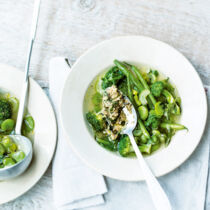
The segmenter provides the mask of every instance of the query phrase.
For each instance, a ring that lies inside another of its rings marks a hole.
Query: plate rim
[[[129,181],[133,182],[138,181],[142,181],[146,179],[137,178],[135,179],[128,179],[116,177],[109,174],[104,173],[104,170],[102,169],[97,168],[87,161],[74,146],[71,141],[70,137],[68,136],[66,128],[64,124],[62,106],[62,104],[64,96],[64,90],[68,79],[74,70],[74,67],[79,63],[81,59],[94,50],[102,45],[107,43],[118,39],[130,38],[139,38],[148,39],[152,41],[159,42],[159,43],[168,47],[177,52],[192,68],[196,74],[196,75],[199,80],[199,82],[203,88],[202,94],[205,99],[205,107],[204,114],[205,116],[204,123],[199,140],[191,152],[184,158],[175,166],[155,177],[160,177],[165,175],[173,171],[179,167],[186,161],[188,160],[195,151],[201,141],[206,128],[208,113],[208,105],[207,98],[202,80],[201,80],[200,76],[193,65],[192,64],[187,58],[184,54],[171,45],[167,43],[157,39],[152,38],[152,37],[140,35],[127,35],[123,36],[116,36],[109,39],[104,40],[96,44],[88,49],[81,55],[79,57],[76,61],[71,67],[69,72],[64,82],[64,84],[62,88],[60,101],[59,106],[59,112],[61,116],[61,126],[63,129],[66,135],[68,141],[67,141],[71,147],[71,148],[75,153],[85,164],[99,173],[110,178],[123,181]]]
[[[38,177],[39,178],[34,179],[33,183],[28,185],[23,191],[20,190],[21,192],[9,199],[5,199],[5,201],[1,202],[0,200],[0,205],[5,204],[9,202],[13,201],[23,195],[36,185],[40,180],[43,176],[49,167],[49,166],[51,163],[54,156],[57,144],[58,127],[55,112],[54,108],[49,98],[41,87],[38,83],[38,82],[34,80],[30,75],[29,77],[29,81],[33,83],[43,94],[43,96],[47,99],[49,107],[50,107],[53,119],[53,121],[55,129],[55,139],[51,156],[49,159],[49,162],[46,166],[42,172]],[[4,63],[0,63],[0,68],[2,67],[6,67],[7,69],[7,71],[13,71],[17,72],[22,75],[21,77],[25,76],[24,75],[24,72],[19,69],[15,67]],[[32,179],[31,177],[30,179]]]

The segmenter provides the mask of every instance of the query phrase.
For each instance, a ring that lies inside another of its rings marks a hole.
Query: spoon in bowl
[[[34,4],[34,8],[32,21],[31,32],[31,36],[29,48],[28,53],[27,61],[25,66],[25,70],[24,81],[23,81],[21,97],[18,112],[16,124],[15,131],[13,134],[9,135],[18,146],[25,154],[25,158],[21,161],[10,167],[5,167],[7,168],[0,169],[0,180],[5,180],[11,178],[13,178],[21,174],[26,170],[30,163],[32,158],[33,152],[32,144],[30,140],[26,137],[22,135],[21,134],[22,123],[25,109],[26,99],[28,95],[29,71],[31,56],[36,33],[38,18],[39,14],[40,2],[42,0],[35,0]]]
[[[137,145],[132,133],[137,123],[137,115],[133,105],[132,104],[131,109],[131,110],[127,108],[127,106],[126,105],[123,109],[124,114],[125,113],[127,121],[127,123],[121,133],[129,136],[131,144],[132,144],[134,150],[137,157],[137,159],[143,174],[153,201],[154,205],[155,206],[157,210],[172,210],[170,203],[166,195],[161,186],[155,177],[146,163]],[[127,97],[126,98],[129,102],[130,105],[131,103]]]

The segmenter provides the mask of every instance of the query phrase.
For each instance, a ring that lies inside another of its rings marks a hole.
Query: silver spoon
[[[40,2],[42,0],[35,0],[34,4],[33,19],[32,18],[31,34],[30,43],[28,53],[27,61],[25,67],[25,72],[20,102],[19,107],[16,124],[15,130],[14,134],[10,135],[10,136],[18,146],[20,150],[22,150],[25,154],[25,158],[21,161],[13,166],[0,169],[0,180],[4,180],[8,179],[13,178],[21,174],[26,170],[30,163],[32,158],[33,152],[32,144],[30,140],[26,137],[22,135],[21,134],[22,123],[23,119],[26,101],[27,96],[28,94],[29,70],[32,51],[36,33],[38,18],[39,14]]]
[[[129,137],[134,150],[136,155],[141,169],[143,173],[144,177],[149,189],[154,205],[155,206],[157,210],[172,210],[170,203],[166,195],[161,186],[147,165],[136,143],[132,133],[137,123],[137,114],[132,104],[131,110],[132,111],[128,110],[126,106],[123,108],[123,110],[126,116],[127,122],[126,126],[125,127],[121,132],[123,134],[127,134]],[[126,98],[128,101],[130,100]]]

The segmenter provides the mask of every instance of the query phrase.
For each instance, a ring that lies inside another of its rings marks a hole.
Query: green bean
[[[135,77],[126,67],[123,63],[117,60],[114,60],[115,65],[125,74],[127,78],[130,77],[131,82],[137,87],[140,92],[144,89],[140,82],[139,82],[137,78],[135,78]]]
[[[142,76],[138,69],[134,66],[132,66],[132,69],[135,73],[142,84],[144,88],[150,91],[150,89],[147,83]],[[156,102],[156,100],[152,94],[150,92],[149,97],[152,102],[154,106]]]
[[[149,133],[145,127],[141,119],[138,119],[138,123],[143,134],[144,135],[149,139],[150,138],[150,134]]]
[[[134,101],[133,98],[132,92],[131,89],[130,78],[128,75],[127,80],[128,94],[128,96],[132,103],[132,105]]]
[[[188,129],[186,127],[180,124],[172,123],[161,123],[160,126],[162,128],[169,130],[170,129],[179,130]]]

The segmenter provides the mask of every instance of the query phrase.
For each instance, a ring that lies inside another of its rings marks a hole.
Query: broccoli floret
[[[118,69],[119,68],[115,66],[113,67],[106,73],[102,79],[102,89],[106,89],[106,88],[111,86],[113,85],[117,85],[119,81],[123,79],[125,77],[123,73]]]
[[[131,145],[129,137],[126,135],[122,135],[118,144],[118,150],[120,155],[124,157],[128,156],[129,152],[130,154],[131,149]]]
[[[154,83],[151,85],[151,92],[154,96],[159,97],[161,94],[164,88],[164,83],[160,81],[158,81]]]
[[[91,125],[95,131],[100,131],[104,130],[106,125],[104,120],[101,114],[97,114],[93,112],[89,112],[86,114],[86,118],[89,123],[90,125],[91,123]]]
[[[12,113],[12,109],[10,104],[7,100],[3,99],[0,99],[0,120],[4,120],[10,118],[11,118]]]
[[[157,116],[154,110],[151,110],[149,113],[148,119],[147,119],[145,123],[146,127],[150,127],[150,125],[152,129],[157,129],[159,127],[160,121],[159,117]]]
[[[157,81],[157,76],[158,78],[159,74],[157,70],[150,70],[148,74],[148,77],[151,83],[153,83]]]

